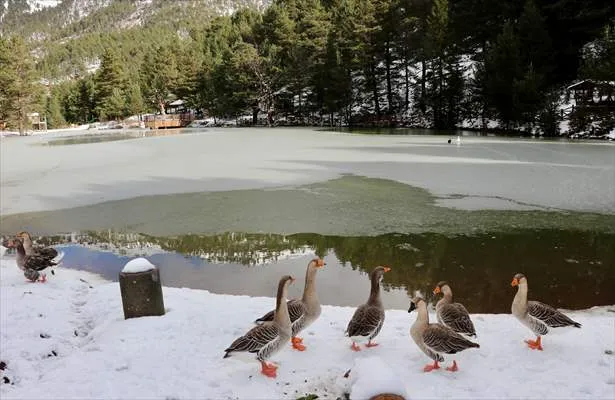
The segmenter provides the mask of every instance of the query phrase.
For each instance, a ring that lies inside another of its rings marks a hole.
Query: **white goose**
[[[518,286],[517,292],[512,303],[511,309],[512,313],[521,323],[529,328],[537,336],[537,340],[527,340],[525,341],[531,349],[543,350],[541,342],[541,336],[545,335],[554,329],[571,328],[581,328],[581,324],[574,321],[564,314],[549,305],[536,301],[527,301],[528,287],[527,279],[524,274],[518,273],[513,278],[510,286]]]

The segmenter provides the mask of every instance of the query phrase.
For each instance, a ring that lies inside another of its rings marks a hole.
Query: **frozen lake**
[[[583,308],[615,302],[610,286],[615,269],[615,146],[609,143],[506,139],[490,137],[464,137],[459,145],[442,135],[363,135],[300,129],[215,129],[201,130],[110,133],[66,132],[34,137],[2,139],[2,177],[0,234],[9,235],[25,229],[42,235],[96,231],[104,237],[114,232],[150,234],[133,242],[119,240],[113,253],[99,252],[74,242],[65,248],[64,267],[86,269],[113,280],[128,258],[124,250],[149,240],[166,250],[148,258],[161,268],[165,285],[205,289],[218,293],[270,296],[270,283],[289,272],[301,277],[310,256],[304,250],[326,257],[328,265],[319,291],[324,304],[351,305],[364,301],[367,282],[364,275],[378,264],[389,264],[395,269],[387,276],[386,307],[403,308],[417,289],[426,294],[439,279],[454,280],[456,291],[475,312],[508,312],[510,304],[510,277],[521,270],[541,286],[541,299],[561,308]]]
[[[193,130],[186,134],[78,144],[49,146],[50,141],[88,133],[75,131],[28,137],[6,137],[1,139],[1,215],[68,208],[142,196],[182,193],[243,190],[294,186],[326,181],[346,174],[385,179],[425,189],[434,196],[437,205],[468,210],[485,209],[564,210],[615,214],[615,145],[608,143],[581,143],[484,137],[463,137],[461,145],[447,143],[448,136],[428,136],[368,135],[318,131],[311,129],[236,129]]]

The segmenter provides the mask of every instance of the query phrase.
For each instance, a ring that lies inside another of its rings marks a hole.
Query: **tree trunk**
[[[420,109],[424,114],[426,111],[426,106],[425,102],[426,92],[426,64],[425,60],[421,60],[421,88],[420,105]]]
[[[409,91],[410,93],[409,86],[410,81],[409,78],[409,74],[408,61],[406,58],[404,64],[405,72],[405,111],[407,111],[409,106]]]
[[[386,73],[387,93],[388,109],[388,113],[390,116],[393,112],[393,101],[391,69],[391,57],[389,43],[387,43],[386,46],[385,55]]]
[[[381,113],[378,92],[378,84],[376,74],[376,70],[375,66],[372,62],[370,65],[371,78],[372,88],[374,100],[374,106],[377,119],[377,121],[380,121],[381,117]]]
[[[253,125],[257,125],[258,121],[258,114],[259,110],[258,106],[252,108],[252,123]]]

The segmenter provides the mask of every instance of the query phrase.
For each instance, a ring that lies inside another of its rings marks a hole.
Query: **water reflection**
[[[187,133],[186,131],[179,129],[151,130],[140,130],[124,131],[118,132],[70,136],[57,139],[50,140],[42,144],[46,146],[57,146],[81,144],[86,144],[108,142],[144,138],[144,137],[163,136],[176,135],[182,133]]]
[[[191,235],[164,237],[106,232],[80,236],[45,238],[43,242],[73,242],[65,250],[64,266],[94,271],[114,280],[125,262],[135,255],[144,254],[160,268],[165,285],[205,289],[218,293],[272,296],[271,287],[281,274],[292,273],[302,280],[308,260],[315,254],[326,258],[327,266],[319,275],[319,294],[324,304],[355,305],[366,300],[369,285],[365,273],[378,265],[388,264],[394,268],[385,275],[385,305],[390,308],[407,308],[408,297],[419,291],[430,296],[434,283],[447,279],[452,285],[456,298],[464,303],[471,312],[509,312],[514,290],[509,286],[513,273],[522,272],[529,277],[531,297],[561,308],[576,309],[615,304],[615,234],[553,230],[520,230],[506,233],[448,236],[439,234],[391,234],[363,237],[324,236],[310,233],[289,235],[232,233],[210,236]],[[302,285],[295,285],[293,295],[301,295]],[[73,243],[88,244],[88,248]]]

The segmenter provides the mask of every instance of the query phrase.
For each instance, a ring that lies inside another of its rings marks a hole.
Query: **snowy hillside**
[[[0,262],[1,304],[0,360],[8,365],[2,373],[5,383],[0,385],[0,395],[3,399],[46,398],[228,398],[279,398],[294,399],[313,392],[321,399],[336,399],[346,393],[353,399],[370,395],[370,386],[364,379],[372,378],[380,389],[405,390],[408,398],[516,398],[537,399],[560,398],[594,399],[613,398],[615,387],[613,345],[615,341],[614,314],[605,308],[569,313],[584,326],[567,334],[544,338],[544,352],[529,350],[522,341],[531,334],[510,315],[473,315],[481,349],[463,352],[457,359],[461,371],[453,374],[442,369],[428,374],[421,371],[428,361],[409,338],[408,331],[416,316],[404,310],[387,310],[385,325],[377,341],[381,346],[354,353],[343,333],[354,308],[325,306],[320,319],[303,334],[307,351],[300,353],[292,350],[290,345],[273,359],[279,364],[277,380],[260,375],[258,364],[222,358],[224,348],[251,327],[253,319],[273,307],[274,299],[219,295],[197,290],[164,288],[166,316],[123,320],[119,284],[106,282],[85,272],[58,269],[46,285],[26,283],[13,260],[3,258]],[[366,377],[366,364],[388,366],[384,372],[377,368]],[[351,368],[350,377],[343,376]]]

